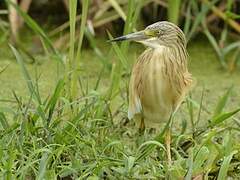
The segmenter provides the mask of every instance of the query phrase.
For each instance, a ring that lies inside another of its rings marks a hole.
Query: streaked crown
[[[145,28],[144,33],[148,36],[154,37],[158,39],[160,44],[166,46],[170,45],[173,43],[181,43],[185,48],[186,46],[186,39],[184,34],[182,30],[176,25],[170,22],[166,21],[161,21],[150,25]]]

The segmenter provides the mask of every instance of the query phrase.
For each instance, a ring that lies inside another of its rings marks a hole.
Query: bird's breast
[[[142,84],[143,88],[141,96],[141,102],[145,109],[157,110],[167,108],[170,103],[172,94],[172,90],[170,80],[169,82],[169,77],[167,77],[167,68],[165,60],[166,56],[166,51],[164,48],[160,48],[156,50],[153,50],[152,55],[152,56],[144,66],[143,69],[142,79],[143,83]]]
[[[146,126],[150,127],[154,127],[155,125],[167,120],[172,112],[174,111],[181,102],[186,92],[187,86],[189,86],[188,80],[190,76],[187,70],[186,63],[179,58],[185,56],[180,56],[169,48],[165,47],[153,49],[147,49],[139,58],[133,69],[133,70],[130,82],[129,95],[129,118],[140,112],[144,115],[145,121]]]
[[[180,99],[182,95],[182,90],[180,86],[183,83],[184,79],[182,78],[184,73],[181,70],[181,66],[178,67],[177,63],[173,61],[177,61],[171,51],[170,49],[162,47],[163,48],[153,49],[151,53],[152,53],[151,57],[146,64],[143,64],[142,81],[142,91],[140,97],[141,102],[143,109],[144,115],[146,119],[150,119],[153,121],[167,120],[173,110]]]

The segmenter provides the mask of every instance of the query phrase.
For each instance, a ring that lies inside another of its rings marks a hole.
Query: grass
[[[198,80],[198,84],[193,91],[193,117],[196,122],[201,96],[202,84],[205,83],[205,89],[200,123],[196,126],[196,130],[206,130],[200,135],[193,138],[187,107],[184,103],[175,120],[179,124],[175,126],[172,148],[174,155],[174,165],[169,168],[165,162],[166,159],[162,142],[154,141],[154,135],[148,134],[143,137],[139,137],[133,123],[126,121],[126,111],[127,105],[126,92],[124,88],[117,94],[119,103],[107,102],[105,94],[109,84],[109,71],[105,71],[98,88],[94,90],[97,80],[96,74],[101,73],[101,68],[94,68],[103,65],[91,50],[83,50],[81,78],[83,90],[79,89],[81,96],[72,104],[77,110],[74,116],[69,117],[69,107],[71,103],[64,95],[64,81],[57,81],[55,61],[46,61],[40,66],[26,65],[34,87],[37,74],[42,74],[38,80],[39,93],[43,102],[40,109],[33,98],[33,94],[28,90],[20,67],[13,61],[1,62],[1,64],[11,64],[1,75],[0,80],[4,88],[1,88],[2,95],[0,99],[7,99],[12,101],[7,103],[2,101],[0,111],[1,129],[0,133],[1,141],[1,178],[15,178],[24,179],[29,178],[44,179],[67,178],[113,178],[163,178],[170,174],[171,178],[188,177],[195,176],[204,172],[210,177],[226,176],[226,169],[228,176],[238,177],[239,157],[239,149],[237,137],[239,133],[238,126],[231,117],[225,124],[225,122],[213,125],[210,130],[208,121],[217,104],[217,99],[224,94],[233,81],[235,86],[227,99],[227,111],[235,110],[239,106],[238,83],[238,73],[231,75],[223,71],[217,65],[217,61],[212,49],[205,45],[204,41],[198,43],[190,44],[189,51],[191,58],[190,69]],[[131,50],[138,53],[140,47],[130,46]],[[152,153],[146,150],[150,147],[155,147]],[[131,52],[130,59],[134,59],[135,54]],[[8,89],[12,89],[17,93],[15,95]],[[49,123],[44,122],[51,118]],[[203,52],[199,55],[199,49]],[[227,79],[232,78],[232,82]],[[11,79],[6,81],[7,77]],[[207,65],[208,69],[204,69]]]
[[[127,84],[129,77],[129,70],[135,58],[143,48],[139,46],[128,48],[128,44],[116,45],[106,45],[106,49],[103,48],[104,42],[95,40],[91,35],[86,33],[95,52],[81,50],[82,37],[85,32],[83,27],[86,19],[87,3],[83,6],[85,17],[81,26],[78,52],[82,53],[76,56],[81,58],[81,68],[75,69],[76,62],[74,38],[76,0],[70,6],[70,33],[71,38],[69,55],[66,59],[73,67],[66,71],[64,53],[58,51],[51,46],[51,40],[45,36],[45,32],[28,16],[20,11],[20,13],[37,35],[41,37],[47,51],[46,60],[42,66],[34,65],[28,65],[24,63],[25,57],[14,47],[9,45],[18,65],[13,61],[1,72],[0,77],[1,86],[0,107],[0,179],[143,179],[190,179],[197,177],[222,180],[228,177],[239,179],[240,155],[240,149],[238,137],[240,135],[239,110],[239,72],[230,76],[227,72],[223,72],[216,64],[216,58],[210,46],[206,46],[206,42],[198,40],[199,44],[190,44],[189,50],[192,61],[190,68],[198,82],[192,93],[186,100],[174,120],[173,140],[171,146],[172,150],[173,164],[169,166],[166,161],[166,153],[162,137],[148,131],[143,136],[139,136],[138,131],[134,126],[134,122],[127,119]],[[132,31],[137,15],[133,13],[134,9],[134,4],[132,0],[128,8],[124,33]],[[53,53],[60,61],[50,61]],[[74,73],[74,79],[65,76]],[[59,69],[59,62],[62,62],[63,70]],[[69,92],[69,87],[74,87],[73,92]],[[230,88],[233,83],[237,86]],[[42,56],[39,57],[41,63]],[[125,67],[122,62],[126,62]]]
[[[169,1],[168,2],[168,7],[169,5],[168,10],[168,19],[169,21],[175,23],[173,24],[178,24],[179,12],[181,8],[181,2],[180,0],[178,1],[171,0]]]

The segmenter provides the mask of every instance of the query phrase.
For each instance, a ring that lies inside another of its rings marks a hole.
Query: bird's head
[[[167,46],[167,47],[175,45],[180,45],[180,44],[186,47],[186,41],[185,36],[181,29],[173,23],[165,21],[161,21],[147,26],[144,30],[122,36],[111,40],[111,42],[129,40],[138,42],[152,48],[157,48],[161,46]]]

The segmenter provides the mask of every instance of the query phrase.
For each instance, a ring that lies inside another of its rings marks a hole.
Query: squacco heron
[[[171,122],[171,118],[180,105],[191,86],[192,82],[191,74],[188,72],[187,63],[188,56],[186,48],[186,39],[184,34],[180,28],[174,24],[166,21],[161,21],[148,26],[143,30],[113,39],[112,41],[132,40],[143,44],[148,47],[139,57],[133,68],[130,80],[129,89],[129,101],[128,118],[133,119],[134,118],[141,129],[145,129],[147,127],[159,129],[164,122]],[[165,135],[168,162],[171,162],[170,144],[171,142],[170,125]]]

